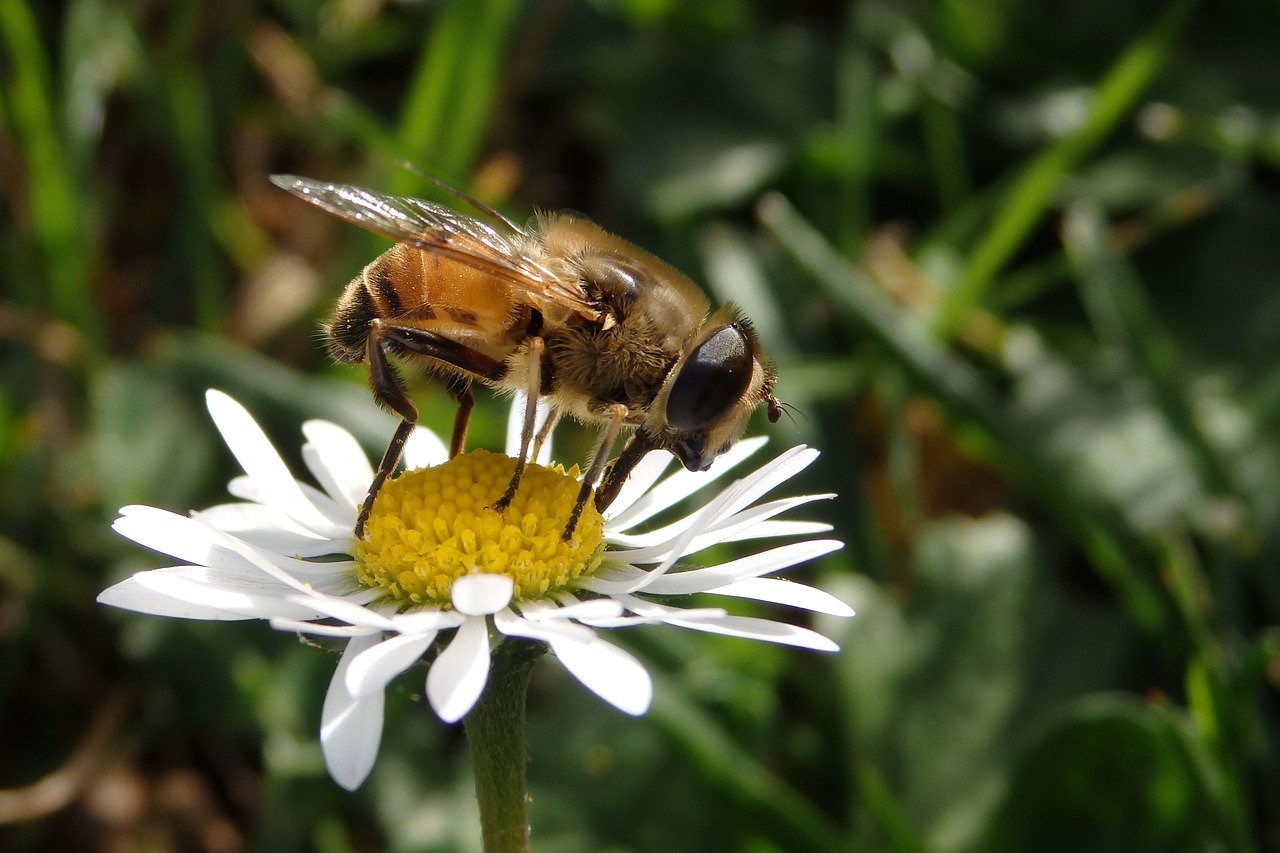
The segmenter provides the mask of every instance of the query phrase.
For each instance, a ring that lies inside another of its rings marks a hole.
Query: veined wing
[[[290,175],[273,175],[270,180],[278,186],[342,219],[389,238],[448,258],[490,275],[526,292],[564,306],[590,319],[600,319],[603,311],[587,300],[578,282],[566,282],[527,254],[523,244],[530,236],[522,232],[508,233],[480,220],[426,200],[380,193],[359,187],[321,182]]]

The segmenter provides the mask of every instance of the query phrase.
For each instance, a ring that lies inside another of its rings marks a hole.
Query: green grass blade
[[[425,42],[401,116],[398,141],[403,155],[422,168],[451,180],[460,180],[469,172],[478,153],[499,86],[501,68],[521,4],[515,0],[455,0],[446,6]],[[391,176],[391,190],[399,193],[419,183],[410,174],[397,175]]]
[[[10,69],[2,84],[9,116],[28,171],[31,224],[43,268],[45,286],[49,289],[50,308],[58,317],[74,326],[89,342],[100,343],[102,332],[89,289],[91,258],[70,161],[55,123],[57,95],[51,80],[50,63],[34,18],[24,0],[0,0],[0,35],[9,53]],[[32,305],[44,302],[40,294],[32,294]]]
[[[935,332],[946,339],[954,334],[971,308],[981,302],[992,283],[1044,215],[1065,175],[1103,142],[1172,57],[1174,43],[1195,6],[1196,0],[1181,0],[1169,6],[1150,32],[1132,42],[1097,88],[1088,116],[1075,131],[1048,147],[1023,169],[998,205],[996,218],[971,254],[967,266],[943,302],[934,321]]]
[[[760,218],[796,262],[819,282],[849,323],[879,339],[911,375],[922,390],[938,400],[948,413],[980,428],[992,454],[998,457],[1009,472],[1033,490],[1074,536],[1099,573],[1113,587],[1134,623],[1151,636],[1167,640],[1171,614],[1167,595],[1161,591],[1153,572],[1143,570],[1142,546],[1088,496],[1071,487],[1072,477],[1043,449],[1043,437],[1035,425],[1024,423],[1013,417],[977,371],[940,344],[917,317],[897,307],[883,292],[835,251],[781,196],[770,196],[760,205]]]

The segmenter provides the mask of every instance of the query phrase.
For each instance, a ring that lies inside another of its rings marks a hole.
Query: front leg
[[[537,405],[541,389],[541,365],[545,350],[545,341],[539,337],[532,337],[527,340],[528,347],[525,408],[522,424],[520,447],[511,479],[506,490],[492,508],[500,513],[504,512],[513,500],[527,463],[531,443],[535,429]]]
[[[629,413],[628,408],[619,402],[609,406],[610,418],[602,430],[599,443],[593,456],[592,462],[584,478],[573,509],[562,535],[564,541],[570,540],[596,482],[599,478],[607,461],[611,449]]]
[[[604,512],[616,498],[626,480],[637,465],[655,446],[644,432],[638,431],[631,436],[618,457],[609,468],[595,496],[595,504],[598,511]]]

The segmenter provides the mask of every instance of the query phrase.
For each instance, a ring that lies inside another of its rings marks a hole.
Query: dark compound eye
[[[749,385],[753,367],[749,343],[741,328],[734,323],[720,328],[695,348],[683,365],[672,386],[666,405],[667,422],[676,430],[687,431],[706,429],[727,413],[742,397]]]

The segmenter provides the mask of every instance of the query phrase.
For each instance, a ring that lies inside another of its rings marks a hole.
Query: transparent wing
[[[270,180],[278,186],[342,219],[389,238],[464,264],[530,293],[564,306],[592,319],[602,316],[600,309],[587,300],[579,282],[564,281],[527,254],[523,246],[531,236],[521,231],[508,232],[444,206],[424,200],[380,193],[359,187],[321,182],[290,175],[273,175]]]

